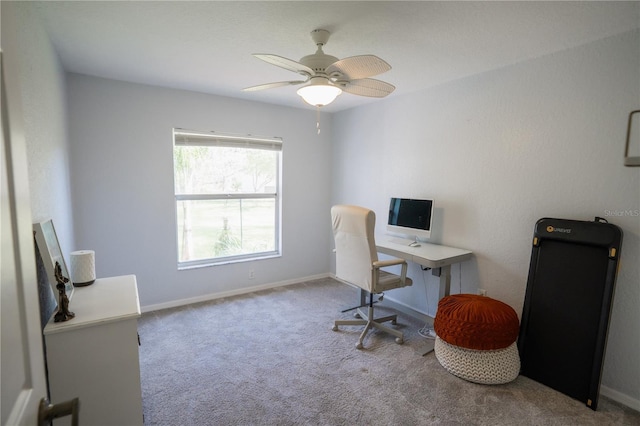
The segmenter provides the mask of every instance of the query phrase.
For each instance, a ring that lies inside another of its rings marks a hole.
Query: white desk
[[[376,236],[376,247],[378,252],[416,263],[432,269],[432,274],[440,278],[439,299],[449,295],[451,282],[451,265],[455,263],[466,261],[472,257],[472,252],[468,250],[440,245],[420,242],[418,247],[410,246],[412,240],[403,240],[399,238],[386,235]],[[435,340],[428,339],[417,351],[420,355],[424,355],[433,351]]]
[[[407,260],[432,269],[432,274],[440,278],[439,300],[450,294],[451,274],[451,265],[455,263],[462,262],[468,260],[472,257],[472,252],[468,250],[440,245],[427,243],[422,243],[417,247],[409,246],[412,240],[405,240],[385,235],[380,236],[376,236],[376,247],[378,252],[399,258]]]

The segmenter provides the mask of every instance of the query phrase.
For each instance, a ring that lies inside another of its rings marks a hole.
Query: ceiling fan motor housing
[[[320,48],[315,54],[305,56],[301,58],[299,62],[304,65],[312,69],[316,73],[321,75],[325,74],[325,69],[330,65],[338,61],[339,59],[333,56],[324,54]]]
[[[328,42],[330,36],[330,32],[324,29],[315,29],[310,33],[313,40],[318,48],[315,54],[304,56],[299,62],[309,67],[317,74],[321,75],[325,74],[325,69],[330,65],[338,61],[338,58],[330,55],[326,55],[321,48]]]

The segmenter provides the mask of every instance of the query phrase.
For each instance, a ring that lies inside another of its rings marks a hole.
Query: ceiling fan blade
[[[386,62],[380,58],[374,55],[361,55],[359,56],[353,56],[339,60],[327,67],[325,71],[327,75],[332,76],[332,74],[337,73],[349,80],[368,78],[385,72],[390,70],[391,66]]]
[[[343,91],[356,95],[381,98],[387,96],[395,90],[395,86],[385,82],[375,79],[366,78],[362,79],[358,79],[343,83],[338,82],[335,84],[343,89]]]
[[[298,81],[287,81],[270,83],[249,87],[242,89],[244,91],[256,91],[274,88],[286,86],[291,85],[296,85],[304,83],[309,80],[300,80]]]
[[[311,76],[315,75],[315,72],[309,67],[293,60],[276,55],[268,54],[253,54],[253,56],[266,62],[273,65],[304,75]]]

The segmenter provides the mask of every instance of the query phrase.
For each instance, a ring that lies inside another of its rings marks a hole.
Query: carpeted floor
[[[341,314],[341,310],[357,300],[356,290],[331,279],[323,279],[189,306],[144,314],[139,323],[141,372],[145,425],[475,425],[640,425],[640,414],[601,396],[598,411],[594,412],[582,403],[522,376],[507,385],[490,386],[474,384],[455,377],[442,368],[432,353],[422,357],[415,352],[424,340],[416,331],[425,324],[399,314],[398,325],[405,333],[405,345],[397,345],[392,336],[375,331],[368,334],[363,351],[354,349],[361,327],[344,327],[339,333],[331,330],[334,318],[351,318],[351,313]]]

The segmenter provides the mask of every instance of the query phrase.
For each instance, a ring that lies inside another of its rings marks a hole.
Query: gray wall
[[[182,299],[201,298],[211,294],[236,292],[257,286],[302,279],[327,274],[329,262],[328,216],[330,195],[331,116],[322,117],[323,133],[317,136],[315,110],[295,109],[183,91],[127,83],[80,75],[68,74],[69,130],[71,151],[71,174],[77,246],[95,251],[97,277],[136,273],[142,305],[167,305]],[[283,137],[283,254],[280,258],[178,271],[173,173],[172,131],[174,127],[196,130],[211,130],[228,133]],[[249,267],[255,270],[255,279],[249,279]]]
[[[74,246],[73,215],[71,208],[71,195],[69,181],[69,167],[65,79],[63,70],[45,31],[32,7],[27,3],[2,2],[1,8],[2,48],[8,58],[20,71],[25,137],[27,147],[31,205],[33,221],[38,222],[53,219],[62,250],[69,252]]]
[[[452,267],[452,292],[475,292],[479,288],[487,289],[488,295],[508,303],[520,314],[523,307],[534,223],[543,216],[592,221],[598,215],[623,228],[624,240],[602,383],[610,395],[620,391],[636,408],[640,407],[640,284],[640,168],[624,168],[623,159],[627,114],[640,105],[640,33],[635,31],[408,95],[387,100],[334,115],[333,156],[334,165],[333,202],[360,204],[374,209],[378,215],[377,231],[383,234],[389,196],[434,197],[436,205],[434,242],[473,250],[475,259]],[[388,297],[433,316],[437,306],[437,278],[413,265],[410,270],[414,286],[389,292]]]

